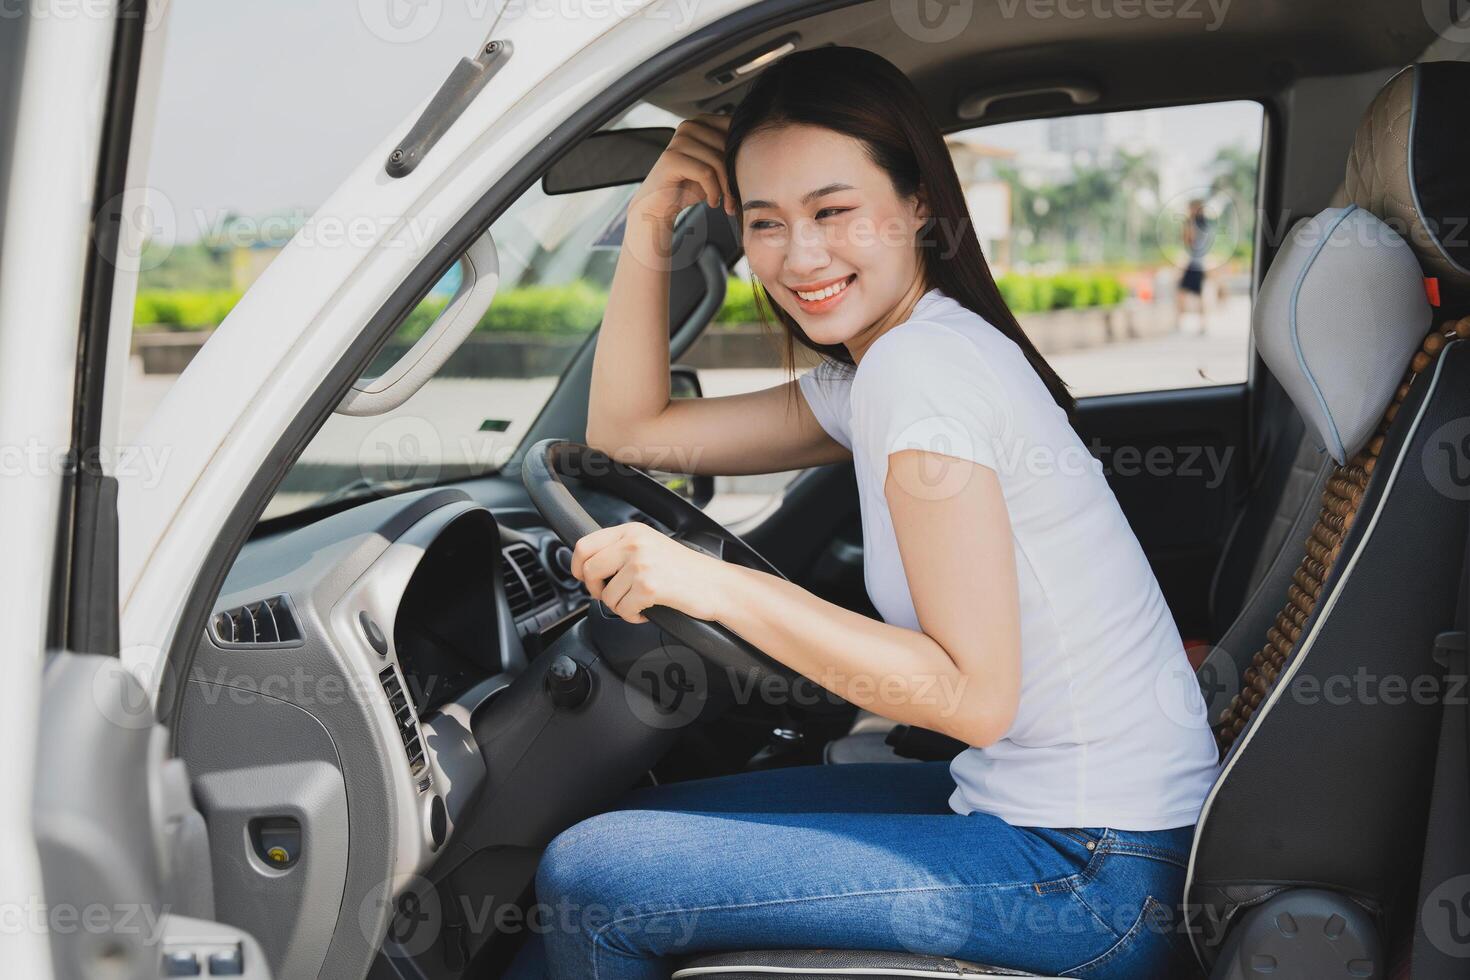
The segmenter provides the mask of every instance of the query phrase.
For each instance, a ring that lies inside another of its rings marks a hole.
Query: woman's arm
[[[839,461],[849,454],[820,427],[794,381],[746,394],[705,399],[670,400],[668,265],[675,217],[684,207],[702,201],[716,207],[723,195],[727,209],[732,207],[721,160],[728,117],[704,115],[684,122],[629,205],[625,234],[595,350],[589,397],[587,443],[624,462],[678,472],[730,474],[771,472]]]
[[[724,624],[764,652],[854,704],[898,722],[922,726],[983,748],[1001,738],[1013,723],[1020,695],[1020,621],[1013,534],[995,470],[959,458],[910,449],[890,455],[885,491],[921,632],[886,624],[831,604],[780,578],[719,561],[688,549],[641,524],[620,525],[585,536],[574,549],[573,570],[593,594],[630,622],[641,622],[641,610],[657,603]]]

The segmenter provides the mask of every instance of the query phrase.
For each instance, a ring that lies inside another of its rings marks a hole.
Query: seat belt
[[[1465,556],[1462,566],[1453,630],[1436,636],[1434,658],[1445,668],[1441,690],[1442,715],[1415,918],[1410,977],[1414,980],[1458,980],[1470,975],[1470,705],[1470,667],[1467,663],[1467,591],[1470,587],[1470,534],[1467,534]]]

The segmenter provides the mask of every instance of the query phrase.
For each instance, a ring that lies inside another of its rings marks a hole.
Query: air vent
[[[217,612],[211,619],[210,626],[214,641],[224,645],[249,646],[281,646],[296,645],[302,641],[302,633],[288,596],[282,594],[253,603]]]
[[[518,619],[556,600],[557,594],[546,570],[531,547],[523,543],[514,543],[503,549],[505,561],[502,571],[507,598],[513,618]]]
[[[427,766],[423,745],[417,727],[413,707],[408,698],[394,668],[390,666],[380,672],[380,681],[394,717],[412,776],[417,777]]]

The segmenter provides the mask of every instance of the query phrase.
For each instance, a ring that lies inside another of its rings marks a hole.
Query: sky
[[[173,0],[148,182],[172,207],[179,241],[193,241],[228,209],[254,216],[314,209],[394,126],[436,89],[459,58],[472,54],[491,32],[497,0]],[[1255,105],[1233,104],[1150,111],[1164,114],[1162,150],[1204,164],[1223,143],[1259,140],[1260,114]],[[1045,147],[1041,124],[1024,123],[987,128],[985,142],[1020,150]],[[384,16],[396,4],[409,12],[409,19],[393,22]]]
[[[148,182],[173,205],[182,241],[197,237],[195,213],[230,208],[253,215],[319,205],[362,158],[441,83],[458,60],[475,52],[490,30],[494,12],[488,2],[443,2],[436,26],[422,39],[402,44],[378,36],[362,13],[370,0],[175,0],[171,7]]]

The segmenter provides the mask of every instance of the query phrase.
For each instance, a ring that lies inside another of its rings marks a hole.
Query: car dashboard
[[[390,901],[452,848],[456,828],[483,794],[493,792],[473,729],[474,716],[502,692],[551,638],[574,623],[587,609],[588,594],[570,572],[570,550],[544,525],[518,485],[496,477],[369,501],[297,528],[255,537],[240,550],[187,672],[176,739],[178,753],[188,765],[208,828],[213,866],[232,869],[215,880],[219,916],[260,936],[286,936],[284,948],[271,951],[279,975],[315,975],[347,920],[328,897],[333,887]],[[603,524],[645,519],[622,502],[588,493],[581,499]]]

